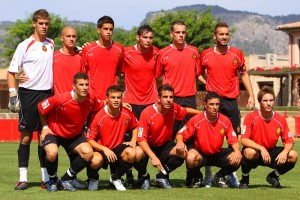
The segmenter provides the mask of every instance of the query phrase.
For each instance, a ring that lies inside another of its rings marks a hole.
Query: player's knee
[[[93,157],[93,150],[89,143],[82,143],[79,154],[83,159],[87,161],[91,161]]]
[[[142,149],[140,148],[136,148],[135,151],[135,162],[140,162],[145,156],[145,155]]]
[[[296,163],[298,158],[298,154],[295,150],[291,150],[288,155],[288,162],[295,163]]]
[[[243,152],[243,155],[249,160],[253,160],[258,158],[258,156],[259,156],[257,151],[251,148],[245,148]]]
[[[58,153],[58,151],[54,150],[49,150],[47,151],[46,152],[46,157],[48,161],[53,162],[57,159]]]
[[[135,150],[131,147],[127,147],[122,154],[124,153],[124,156],[122,156],[122,160],[128,163],[134,163],[135,161],[136,154]]]
[[[102,166],[103,162],[104,162],[103,157],[100,153],[94,153],[93,157],[90,163],[90,166],[92,169],[96,169]]]

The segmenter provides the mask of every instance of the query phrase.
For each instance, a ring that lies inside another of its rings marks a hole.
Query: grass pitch
[[[31,148],[31,153],[28,172],[29,189],[22,191],[15,191],[14,186],[19,177],[17,159],[17,155],[18,143],[0,143],[0,199],[12,199],[16,200],[27,199],[53,199],[108,199],[146,199],[150,200],[155,199],[206,199],[204,200],[215,199],[229,200],[236,199],[250,200],[258,199],[283,200],[287,199],[292,200],[300,199],[300,167],[298,162],[294,169],[286,174],[280,177],[280,182],[284,189],[274,189],[266,182],[265,178],[272,169],[265,167],[259,167],[251,171],[249,190],[242,190],[235,188],[226,189],[216,188],[187,188],[184,186],[185,178],[185,165],[170,174],[170,182],[173,188],[170,190],[165,190],[152,187],[150,191],[145,191],[137,189],[129,189],[125,192],[121,192],[109,187],[109,170],[100,169],[100,183],[98,191],[78,190],[76,192],[60,191],[54,193],[50,193],[40,188],[39,186],[41,179],[39,163],[37,153],[37,143],[32,143]],[[68,168],[69,164],[68,159],[62,147],[59,154],[59,169],[58,173],[60,177]],[[156,169],[149,164],[148,169],[152,179],[156,173]],[[300,154],[300,141],[296,141],[294,149]],[[86,180],[85,170],[77,176],[82,180]],[[241,177],[241,172],[239,168],[237,176]],[[212,168],[214,174],[218,169]],[[135,178],[137,175],[135,169],[134,171]]]

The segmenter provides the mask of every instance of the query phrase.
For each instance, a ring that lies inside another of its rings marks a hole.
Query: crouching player
[[[149,180],[149,176],[146,170],[146,166],[145,155],[140,147],[136,146],[137,130],[138,122],[133,113],[129,110],[122,107],[122,92],[120,86],[113,85],[108,88],[106,92],[106,97],[107,105],[97,113],[91,124],[90,131],[86,136],[88,141],[94,149],[94,155],[90,165],[87,171],[89,179],[89,190],[98,190],[99,177],[98,172],[101,167],[106,169],[110,163],[111,175],[109,182],[114,185],[117,190],[121,191],[125,191],[126,189],[122,183],[121,178],[133,165],[138,170],[139,176],[142,180],[142,185],[145,185],[145,189],[149,189],[150,185]],[[132,139],[128,142],[124,142],[124,137],[127,130],[132,130]]]
[[[248,189],[250,171],[259,165],[263,166],[267,166],[274,169],[266,178],[266,181],[270,183],[275,188],[282,188],[278,177],[293,169],[297,161],[298,155],[296,151],[292,149],[294,144],[294,140],[284,117],[273,111],[275,99],[274,91],[271,87],[263,86],[258,93],[257,97],[260,107],[260,109],[246,115],[242,129],[241,140],[243,147],[242,172],[242,177],[239,188],[244,189]],[[280,136],[283,143],[283,147],[276,146],[276,145]]]
[[[230,120],[219,112],[220,98],[218,94],[214,92],[208,92],[205,98],[205,111],[191,118],[183,128],[177,133],[176,137],[177,143],[176,148],[183,150],[187,148],[184,142],[189,141],[192,136],[194,140],[193,146],[189,151],[186,159],[187,167],[194,176],[195,177],[199,169],[204,166],[216,166],[222,168],[214,175],[213,184],[222,188],[228,188],[225,176],[235,171],[239,168],[242,157],[240,150],[240,145],[237,137],[232,127]],[[225,136],[230,147],[228,148],[222,148],[224,139]]]
[[[47,188],[49,192],[53,192],[57,191],[58,183],[57,171],[58,151],[60,145],[62,145],[69,156],[70,152],[78,154],[76,158],[72,160],[70,168],[67,171],[61,178],[62,187],[66,190],[71,191],[76,191],[72,184],[72,177],[76,176],[77,173],[84,169],[93,156],[93,150],[90,145],[80,133],[90,111],[96,111],[104,106],[104,102],[98,100],[88,93],[89,81],[88,76],[84,73],[80,72],[74,75],[73,86],[73,91],[63,93],[44,100],[38,104],[38,107],[43,127],[41,135],[41,140],[46,153],[46,167],[49,174],[50,182]]]

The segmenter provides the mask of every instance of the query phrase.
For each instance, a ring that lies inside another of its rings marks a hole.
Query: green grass
[[[71,193],[67,191],[59,191],[55,193],[50,193],[44,190],[39,187],[40,181],[40,170],[37,155],[37,143],[31,144],[31,154],[28,173],[29,189],[22,191],[14,191],[14,185],[18,179],[17,154],[18,143],[0,143],[0,156],[1,160],[0,167],[0,199],[44,199],[42,200],[51,199],[109,199],[163,199],[163,200],[170,199],[223,199],[243,199],[241,200],[250,199],[268,199],[273,200],[296,199],[300,198],[300,180],[299,175],[300,171],[300,167],[298,163],[294,169],[281,177],[280,181],[284,189],[279,190],[271,187],[264,179],[272,169],[265,167],[259,167],[251,172],[249,190],[243,190],[232,188],[228,189],[212,188],[201,188],[193,189],[184,187],[185,175],[185,168],[184,166],[171,173],[170,177],[173,188],[169,190],[158,189],[153,187],[148,191],[144,191],[137,189],[129,189],[124,192],[119,192],[113,189],[109,188],[108,184],[109,174],[109,170],[100,169],[100,187],[99,191],[92,191],[83,190]],[[60,176],[68,169],[68,160],[64,151],[61,147],[59,161],[59,174]],[[153,179],[157,170],[149,164],[148,169]],[[85,170],[77,176],[82,180],[86,180]],[[295,148],[300,153],[300,141],[296,141]],[[241,172],[239,168],[238,173],[240,178]],[[213,172],[218,170],[214,167]]]

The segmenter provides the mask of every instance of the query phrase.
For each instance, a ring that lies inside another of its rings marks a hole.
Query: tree
[[[10,61],[19,43],[26,39],[31,35],[33,34],[34,29],[32,25],[32,17],[28,17],[27,19],[23,20],[18,20],[12,25],[8,27],[8,32],[7,36],[4,40],[4,50],[3,54],[5,58],[6,58]],[[55,43],[59,43],[62,28],[65,26],[65,19],[61,19],[58,15],[52,14],[50,14],[50,25],[47,36],[53,39]],[[56,46],[56,49],[61,48],[58,46]]]
[[[172,42],[170,35],[170,26],[172,22],[177,20],[181,20],[185,22],[187,28],[187,32],[186,41],[187,43],[192,45],[198,47],[200,53],[204,49],[209,47],[213,45],[214,43],[213,37],[212,37],[215,25],[220,20],[215,20],[212,14],[210,9],[202,12],[196,10],[190,11],[164,11],[160,14],[151,19],[150,20],[149,24],[152,28],[154,32],[154,39],[153,44],[159,48],[163,48]]]

